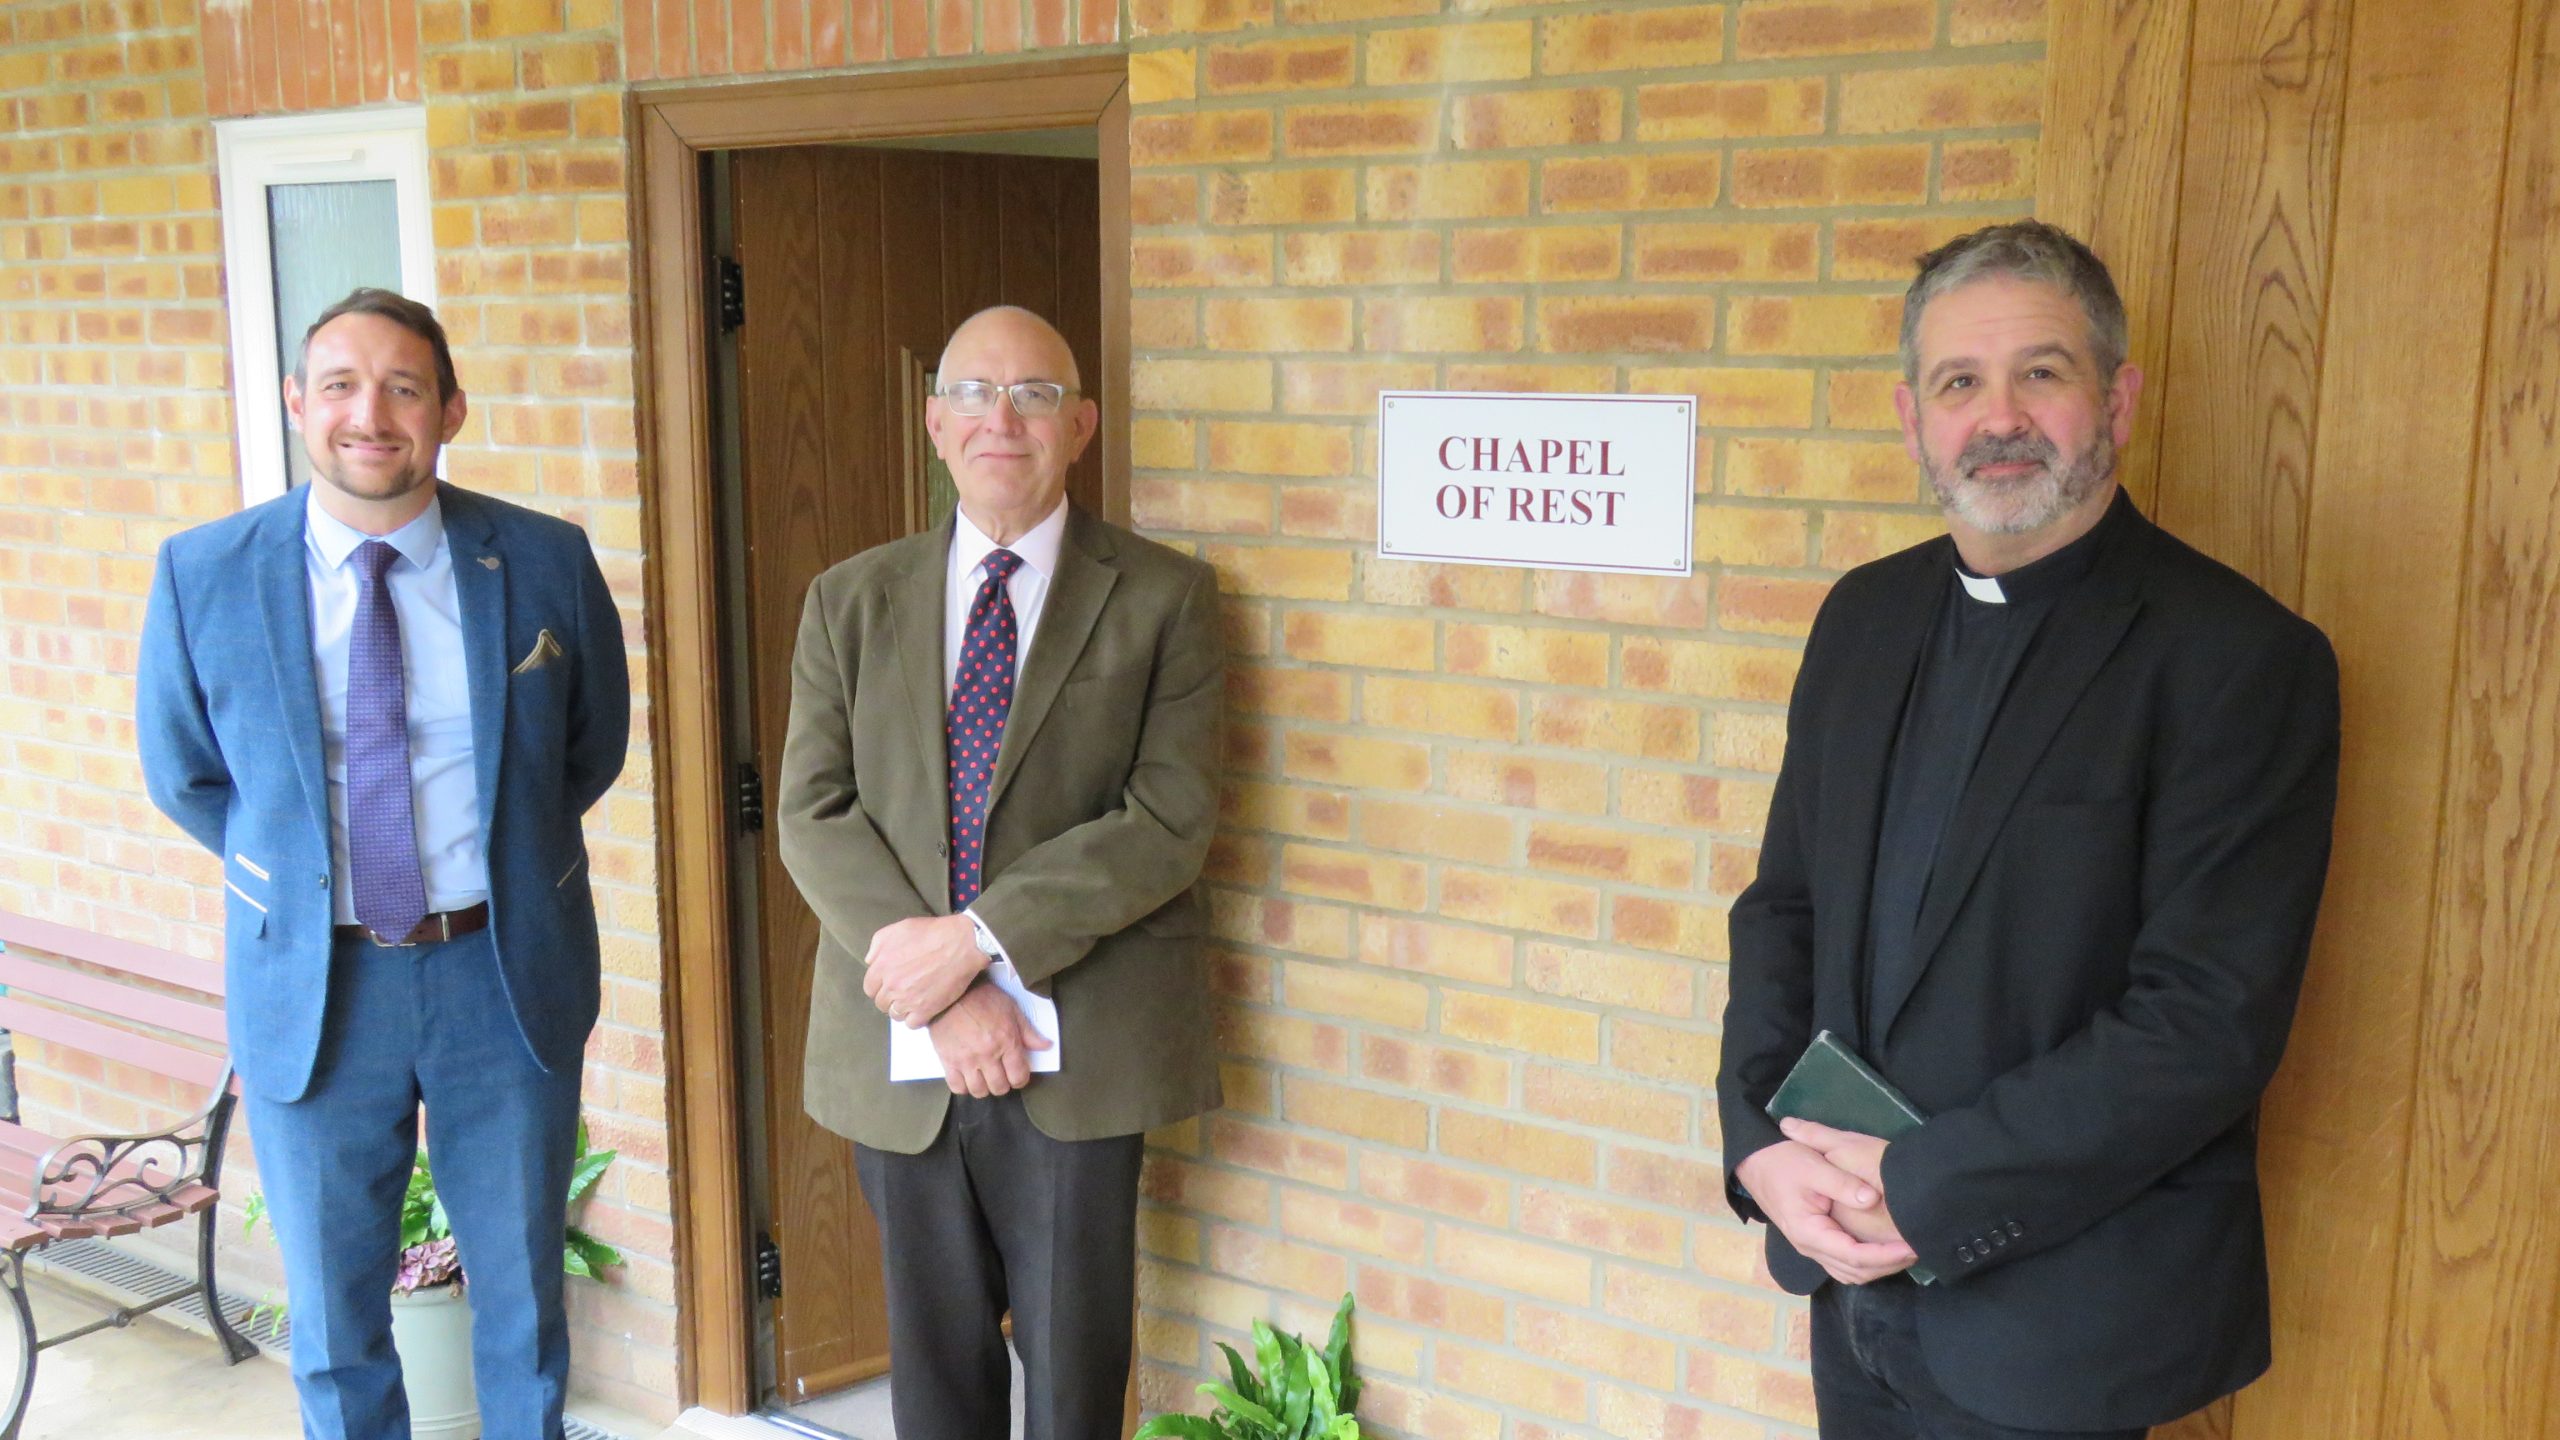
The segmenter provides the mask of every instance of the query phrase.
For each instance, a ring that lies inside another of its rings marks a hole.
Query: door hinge
[[[765,822],[765,793],[760,771],[753,761],[738,762],[735,779],[734,800],[738,828],[743,831],[761,831]]]
[[[720,256],[717,260],[717,283],[720,319],[723,333],[732,333],[742,328],[745,321],[745,291],[742,265],[732,257]]]
[[[781,1254],[770,1234],[760,1232],[757,1238],[756,1265],[757,1288],[760,1295],[768,1299],[780,1298],[783,1291]]]

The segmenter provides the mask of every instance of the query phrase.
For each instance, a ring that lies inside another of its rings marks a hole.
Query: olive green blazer
[[[1201,1113],[1219,1103],[1213,1027],[1199,953],[1206,920],[1197,884],[1215,826],[1223,673],[1216,578],[1210,566],[1077,510],[1071,510],[1057,567],[1019,683],[991,784],[982,890],[973,907],[1003,944],[1028,986],[1058,1002],[1063,1054],[1059,1072],[1034,1077],[1024,1096],[1029,1116],[1046,1135],[1073,1140],[1135,1133]],[[875,931],[900,919],[949,913],[944,643],[948,525],[862,552],[822,573],[809,590],[795,649],[791,706],[778,795],[781,856],[821,925],[809,1014],[803,1105],[826,1128],[881,1151],[919,1153],[938,1135],[950,1096],[941,1082],[888,1082],[888,1021],[863,992],[863,956]]]

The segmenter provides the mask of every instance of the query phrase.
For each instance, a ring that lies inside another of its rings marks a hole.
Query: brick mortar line
[[[1390,1315],[1383,1322],[1416,1333],[1418,1354],[1436,1358],[1438,1344],[1445,1340],[1480,1352],[1511,1352],[1503,1357],[1579,1377],[1595,1378],[1612,1387],[1706,1407],[1713,1412],[1756,1423],[1785,1425],[1761,1413],[1742,1410],[1687,1388],[1689,1354],[1696,1351],[1745,1359],[1802,1374],[1807,1364],[1786,1354],[1788,1295],[1763,1290],[1761,1298],[1775,1296],[1771,1341],[1763,1350],[1750,1351],[1703,1337],[1659,1329],[1594,1307],[1589,1313],[1613,1327],[1665,1339],[1687,1348],[1676,1352],[1673,1385],[1660,1388],[1573,1361],[1529,1351],[1511,1334],[1513,1301],[1502,1300],[1506,1335],[1498,1340],[1449,1335],[1431,1327],[1431,1322]],[[1148,1251],[1152,1261],[1170,1273],[1202,1275],[1316,1305],[1316,1298],[1273,1282],[1233,1280],[1202,1262],[1190,1262]],[[1426,1395],[1449,1390],[1516,1418],[1523,1408],[1483,1392],[1444,1386],[1427,1372],[1413,1377],[1389,1370],[1397,1382],[1420,1387]],[[1203,1342],[1221,1335],[1242,1335],[1211,1317],[1191,1311],[1158,1310],[1185,1317],[1200,1331]],[[1377,1257],[1326,1250],[1347,1262],[1376,1261],[1398,1275],[1411,1273]],[[1541,1423],[1559,1418],[1546,1411],[1527,1408]],[[1556,1310],[1574,1310],[1570,1303],[1544,1302]],[[1357,1274],[1346,1278],[1356,1290]]]

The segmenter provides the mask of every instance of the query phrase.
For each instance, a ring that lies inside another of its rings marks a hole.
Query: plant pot
[[[400,1360],[414,1440],[478,1440],[482,1433],[474,1388],[471,1313],[461,1285],[449,1283],[391,1296],[393,1341]]]

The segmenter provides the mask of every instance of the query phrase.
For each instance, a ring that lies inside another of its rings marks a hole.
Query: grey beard
[[[1923,472],[1942,511],[1984,534],[2024,534],[2043,528],[2076,508],[2114,476],[2117,458],[2111,435],[2102,429],[2068,464],[2057,465],[2056,447],[2040,436],[1982,437],[1968,444],[1952,466],[1944,468],[1924,457]],[[1971,472],[1984,465],[2037,461],[2046,468],[2033,478],[1994,485],[1971,478]]]

